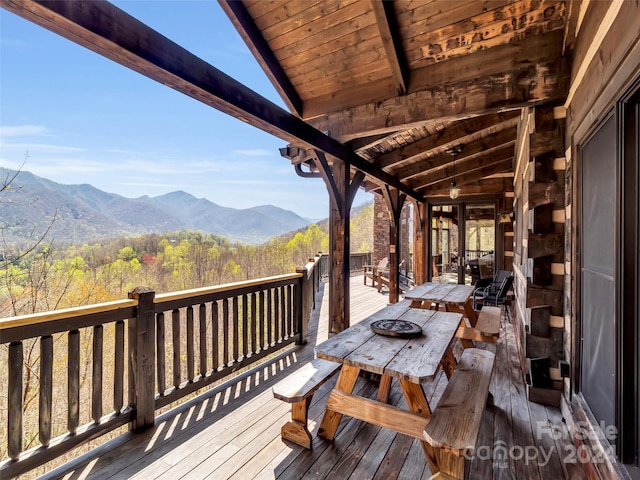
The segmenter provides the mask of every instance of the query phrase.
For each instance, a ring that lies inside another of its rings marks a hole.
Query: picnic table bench
[[[288,403],[292,403],[291,420],[284,425],[281,430],[281,437],[306,448],[311,448],[312,442],[312,437],[308,429],[308,410],[314,393],[333,375],[340,369],[340,364],[316,358],[275,385],[272,390],[274,397]]]
[[[464,479],[465,461],[474,452],[483,414],[489,393],[489,386],[494,363],[495,355],[487,350],[471,348],[464,350],[458,364],[424,430],[424,436],[428,445],[426,450],[431,470],[434,474],[431,479]]]

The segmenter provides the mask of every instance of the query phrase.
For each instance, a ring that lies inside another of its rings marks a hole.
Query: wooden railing
[[[8,395],[6,418],[0,417],[0,425],[7,425],[7,459],[0,463],[0,478],[10,478],[26,472],[62,455],[77,446],[126,424],[134,431],[140,431],[154,425],[156,410],[199,390],[294,343],[305,343],[308,320],[321,279],[328,266],[328,257],[320,255],[292,274],[244,282],[159,295],[149,288],[140,287],[132,291],[126,300],[0,320],[0,343],[8,347]],[[37,378],[38,418],[38,445],[24,452],[25,376]],[[90,372],[81,372],[82,360],[90,356]],[[86,391],[91,403],[80,401]],[[67,421],[59,422],[60,410]],[[111,392],[106,394],[105,384]]]

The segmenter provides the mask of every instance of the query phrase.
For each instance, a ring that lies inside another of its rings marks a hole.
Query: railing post
[[[310,291],[312,288],[312,282],[309,281],[308,275],[308,271],[306,267],[297,267],[296,272],[302,274],[298,281],[294,287],[294,307],[297,335],[296,345],[302,345],[307,343],[308,326],[308,322],[310,310]]]
[[[128,336],[129,340],[129,397],[135,409],[135,416],[131,426],[132,430],[136,432],[144,430],[154,425],[155,417],[155,349],[156,339],[154,298],[156,293],[148,287],[138,287],[128,293],[128,298],[138,300],[137,313],[135,318],[129,320]]]

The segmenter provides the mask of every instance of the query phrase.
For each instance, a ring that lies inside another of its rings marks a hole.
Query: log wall
[[[550,105],[524,110],[521,116],[516,150],[515,189],[515,220],[514,224],[515,246],[513,259],[516,322],[522,367],[528,383],[528,398],[532,401],[559,406],[564,383],[559,373],[561,364],[567,357],[570,341],[570,328],[565,309],[569,275],[565,259],[571,257],[565,254],[565,229],[567,200],[565,196],[566,162],[564,142],[566,124],[564,110]]]

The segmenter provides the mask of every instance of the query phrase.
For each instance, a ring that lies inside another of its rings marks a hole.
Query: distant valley
[[[144,196],[133,199],[105,192],[87,184],[77,185],[63,185],[24,171],[20,171],[8,190],[0,193],[0,221],[6,242],[15,242],[28,237],[33,229],[37,235],[42,235],[55,216],[55,220],[48,235],[57,242],[78,243],[96,241],[101,239],[155,233],[162,233],[189,229],[222,236],[232,241],[255,244],[263,243],[271,238],[309,226],[311,222],[290,211],[270,205],[266,205],[245,209],[236,209],[218,205],[205,199],[198,199],[182,190],[155,197]],[[0,174],[3,180],[12,177],[12,171],[0,167]]]

